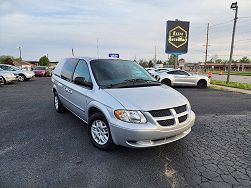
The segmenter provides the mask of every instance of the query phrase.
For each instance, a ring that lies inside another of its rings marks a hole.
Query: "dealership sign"
[[[111,53],[107,55],[109,56],[107,57],[115,58],[119,58],[119,54]]]
[[[177,55],[187,53],[188,49],[188,45],[189,27],[189,22],[177,21],[167,21],[166,34],[166,47],[165,52],[171,54],[173,54]]]

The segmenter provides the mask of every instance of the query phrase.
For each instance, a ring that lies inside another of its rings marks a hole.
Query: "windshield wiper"
[[[162,85],[157,81],[152,80],[136,79],[126,79],[128,80],[124,80],[124,81],[119,83],[106,85],[105,87],[110,88],[116,87],[120,88],[125,87],[142,86],[145,86],[141,84],[139,86],[138,83],[142,83],[142,82],[147,84],[148,85],[153,85],[151,84],[157,85],[155,84],[160,85]]]

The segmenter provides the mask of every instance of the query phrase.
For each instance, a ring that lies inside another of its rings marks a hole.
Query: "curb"
[[[217,85],[213,85],[211,83],[209,87],[213,89],[215,89],[227,91],[236,92],[240,93],[249,94],[251,95],[251,90],[240,89],[236,88],[229,87]]]

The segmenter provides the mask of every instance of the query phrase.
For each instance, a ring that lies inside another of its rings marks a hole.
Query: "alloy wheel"
[[[96,143],[100,145],[104,145],[108,142],[109,138],[109,133],[107,125],[102,121],[101,120],[97,120],[93,122],[91,126],[91,134],[93,139]]]

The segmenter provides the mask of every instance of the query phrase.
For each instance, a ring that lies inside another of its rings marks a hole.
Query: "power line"
[[[227,24],[232,23],[233,19],[229,20],[224,22],[218,23],[211,25],[210,29],[211,28],[215,28],[213,27],[221,26]]]

